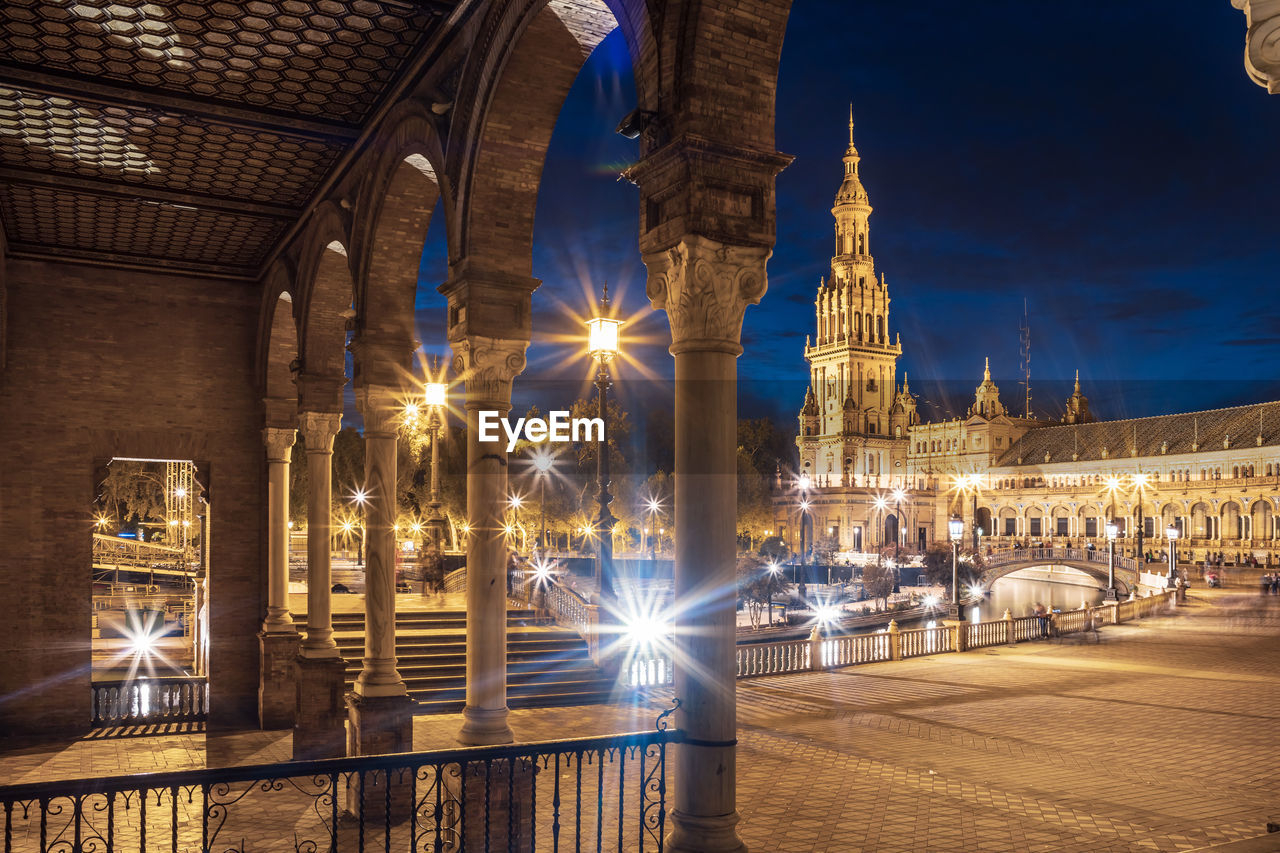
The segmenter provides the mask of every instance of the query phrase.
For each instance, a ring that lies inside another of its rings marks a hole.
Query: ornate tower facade
[[[801,414],[798,442],[802,469],[817,486],[889,486],[904,478],[908,427],[915,423],[915,406],[907,391],[896,384],[896,362],[901,353],[900,339],[892,338],[889,327],[890,298],[883,273],[878,279],[870,249],[869,221],[872,208],[860,175],[860,156],[854,142],[852,111],[850,111],[848,148],[843,158],[843,176],[832,210],[835,228],[835,249],[829,275],[820,280],[815,302],[816,338],[804,348],[812,377]]]

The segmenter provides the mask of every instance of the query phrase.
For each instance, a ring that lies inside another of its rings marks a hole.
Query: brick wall
[[[84,728],[89,720],[91,562],[90,539],[94,460],[116,456],[193,459],[208,465],[212,514],[210,587],[212,633],[210,662],[213,726],[253,723],[257,689],[257,632],[265,607],[265,463],[261,437],[262,415],[253,373],[258,304],[256,289],[242,284],[11,258],[7,263],[7,362],[0,374],[0,592],[6,604],[0,623],[0,733]]]

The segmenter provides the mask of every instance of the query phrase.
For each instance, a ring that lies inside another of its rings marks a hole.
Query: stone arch
[[[565,98],[583,63],[603,38],[618,25],[612,10],[601,0],[554,0],[493,5],[480,31],[509,34],[501,45],[481,38],[468,60],[461,91],[469,96],[457,102],[478,106],[454,116],[453,126],[467,144],[451,145],[447,171],[457,177],[458,206],[448,246],[451,270],[465,259],[479,258],[507,276],[531,278],[534,213],[545,155]]]
[[[297,276],[300,304],[295,310],[300,319],[300,349],[303,370],[312,375],[345,376],[345,345],[354,296],[354,280],[349,259],[350,234],[347,219],[336,205],[327,201],[317,209],[300,244]]]
[[[423,249],[437,202],[443,195],[445,223],[453,219],[447,193],[442,193],[443,152],[427,107],[413,100],[399,103],[383,125],[389,129],[380,135],[381,154],[361,185],[353,240],[351,268],[355,271],[354,305],[357,330],[402,345],[406,354],[414,348],[414,308]]]
[[[287,261],[277,261],[264,281],[257,360],[257,374],[265,409],[265,422],[267,426],[291,427],[296,420],[297,404],[297,391],[294,379],[299,363],[298,333],[295,310],[295,301]]]
[[[298,333],[296,312],[295,288],[291,265],[283,258],[274,263],[263,279],[263,297],[259,315],[259,329],[255,359],[255,372],[261,396],[269,400],[290,400],[296,398],[296,390],[293,381],[293,371],[297,368],[298,352]]]
[[[1251,539],[1258,540],[1272,538],[1272,525],[1273,513],[1269,500],[1259,499],[1254,501],[1250,508],[1251,524]]]
[[[1226,501],[1219,509],[1220,526],[1220,539],[1240,539],[1243,535],[1243,520],[1241,506],[1236,501]]]
[[[1191,507],[1188,537],[1194,539],[1212,539],[1212,532],[1207,525],[1207,520],[1211,514],[1208,504],[1202,502],[1198,502]]]

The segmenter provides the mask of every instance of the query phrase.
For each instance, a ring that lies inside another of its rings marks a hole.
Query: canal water
[[[1042,603],[1054,610],[1072,610],[1080,608],[1082,600],[1091,606],[1102,602],[1104,592],[1100,583],[1091,577],[1059,568],[1054,570],[1028,570],[996,581],[985,601],[965,614],[972,620],[976,609],[978,622],[1000,619],[1007,608],[1013,617],[1029,616],[1037,603]]]

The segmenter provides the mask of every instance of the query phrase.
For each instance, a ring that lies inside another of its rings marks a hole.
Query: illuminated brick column
[[[267,524],[268,546],[268,601],[267,614],[260,633],[259,721],[263,729],[287,728],[294,724],[296,680],[296,657],[300,639],[288,609],[288,541],[289,465],[291,449],[297,436],[294,429],[268,427],[263,432],[268,464],[268,515]]]
[[[655,309],[666,310],[671,327],[675,365],[675,602],[700,602],[696,609],[677,611],[675,630],[675,695],[683,702],[677,719],[687,739],[675,750],[675,790],[668,849],[678,853],[746,850],[737,835],[736,786],[736,452],[737,406],[736,359],[741,353],[741,328],[746,305],[758,303],[766,288],[765,264],[769,249],[728,246],[701,236],[687,236],[670,249],[643,255],[648,271],[647,293]]]
[[[453,370],[464,381],[467,430],[467,503],[468,521],[467,560],[467,654],[466,704],[458,739],[464,746],[511,743],[515,738],[508,724],[506,661],[506,572],[507,552],[503,521],[508,486],[506,445],[503,441],[480,443],[478,421],[480,411],[510,412],[512,381],[523,369],[528,341],[470,336],[450,342],[455,354]]]

